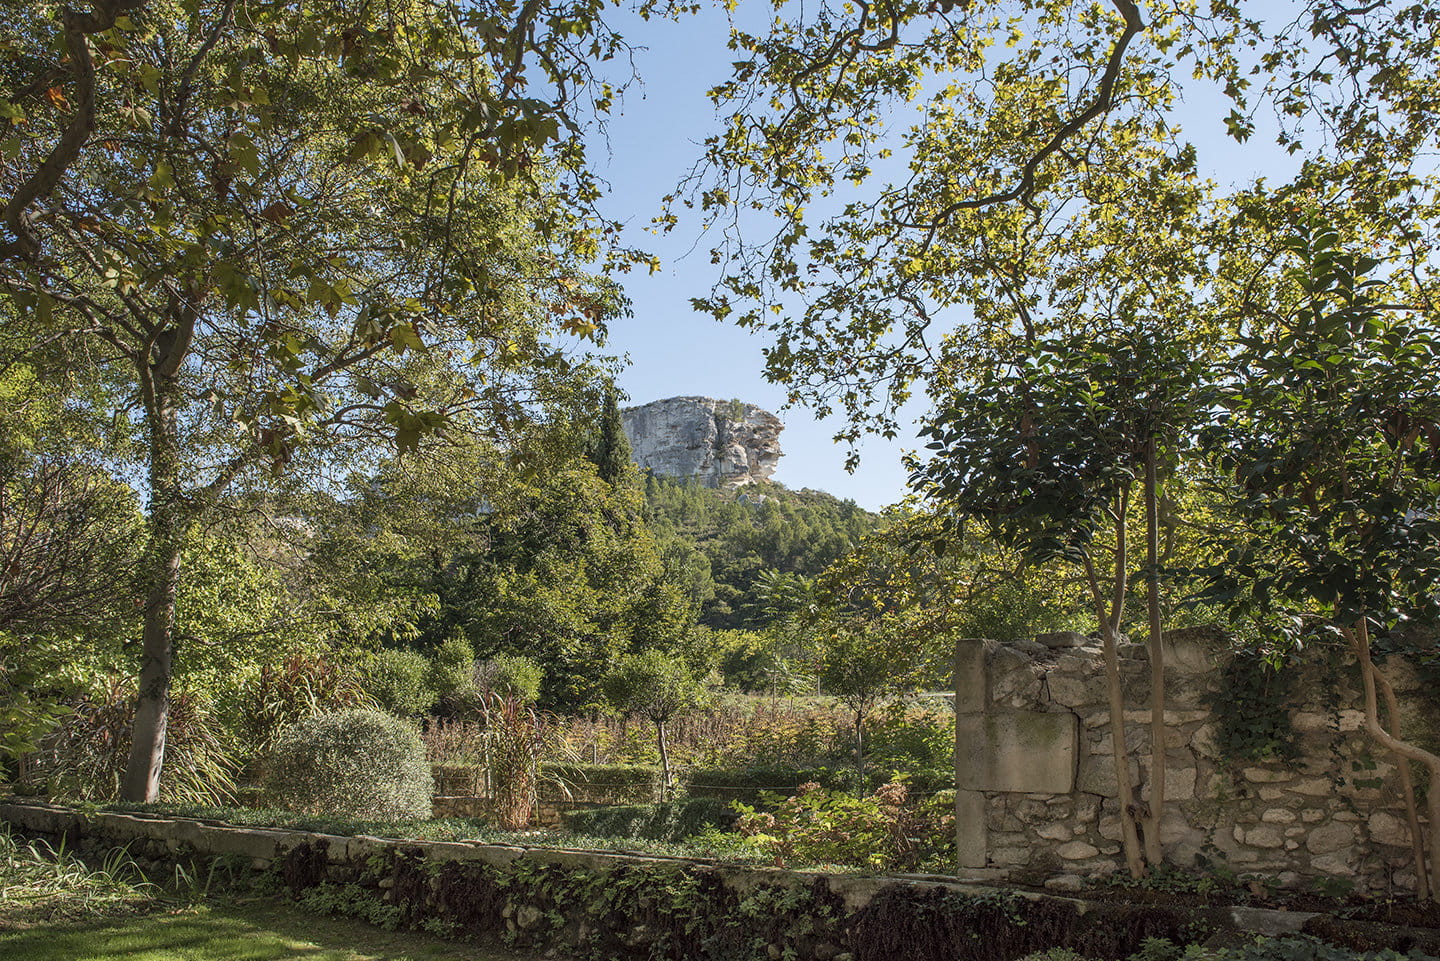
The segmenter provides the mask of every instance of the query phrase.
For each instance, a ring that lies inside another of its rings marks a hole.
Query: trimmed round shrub
[[[410,724],[378,710],[354,709],[310,717],[287,728],[276,740],[265,761],[264,794],[266,803],[300,813],[336,815],[375,820],[430,818],[433,783],[419,732]]]
[[[410,718],[425,714],[436,701],[436,691],[429,685],[430,661],[417,652],[400,649],[382,649],[369,658],[364,669],[366,690],[383,709],[398,717]]]

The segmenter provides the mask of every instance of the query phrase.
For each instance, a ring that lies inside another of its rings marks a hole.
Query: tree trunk
[[[855,716],[856,744],[856,765],[857,777],[856,796],[861,797],[866,796],[864,725],[864,711],[857,710]]]
[[[144,576],[147,587],[143,623],[141,663],[129,758],[121,787],[121,800],[146,803],[158,799],[165,750],[173,656],[173,634],[181,555],[186,525],[186,510],[180,492],[178,448],[178,418],[175,388],[169,378],[156,378],[160,381],[148,410],[150,506]]]
[[[1137,879],[1144,876],[1145,871],[1137,825],[1135,800],[1128,763],[1129,755],[1125,730],[1124,714],[1125,710],[1123,690],[1119,670],[1115,631],[1108,622],[1103,627],[1103,648],[1107,674],[1106,681],[1112,737],[1112,749],[1115,771],[1123,844],[1127,867],[1132,877]]]
[[[1118,501],[1115,518],[1116,530],[1115,569],[1112,586],[1112,595],[1108,603],[1101,589],[1093,560],[1087,555],[1084,562],[1093,602],[1102,633],[1109,717],[1112,735],[1112,753],[1117,784],[1117,796],[1126,864],[1131,877],[1138,879],[1145,875],[1145,867],[1136,820],[1137,811],[1128,763],[1129,754],[1125,729],[1125,702],[1118,661],[1117,638],[1127,585],[1126,573],[1127,551],[1125,524],[1129,496],[1122,494]]]
[[[1440,828],[1440,756],[1396,737],[1382,727],[1378,717],[1377,672],[1370,655],[1370,642],[1367,620],[1362,615],[1355,628],[1347,633],[1360,666],[1364,693],[1365,730],[1373,739],[1401,757],[1422,762],[1429,771],[1429,788],[1427,792],[1427,801],[1429,824],[1432,832]],[[1433,837],[1430,845],[1429,874],[1431,878],[1440,878],[1440,845],[1433,843]],[[1440,893],[1432,888],[1429,894],[1433,900],[1440,901]],[[1423,868],[1417,864],[1417,875]]]
[[[1145,857],[1153,867],[1163,863],[1161,833],[1166,781],[1166,741],[1163,630],[1159,580],[1159,541],[1158,488],[1154,436],[1148,439],[1145,455],[1145,499],[1147,530],[1147,558],[1148,572],[1147,599],[1149,619],[1149,649],[1151,684],[1151,715],[1150,804],[1145,833]]]
[[[665,726],[665,722],[661,720],[656,720],[658,744],[662,768],[662,800],[668,800],[671,794],[672,782],[668,752],[668,745]]]
[[[1410,833],[1412,853],[1416,867],[1416,896],[1421,899],[1430,898],[1430,880],[1426,865],[1424,841],[1417,810],[1410,758],[1392,751],[1395,755],[1406,811],[1407,825]],[[1380,693],[1384,700],[1391,733],[1398,738],[1403,738],[1399,706],[1393,686],[1383,672],[1376,668],[1374,674]]]

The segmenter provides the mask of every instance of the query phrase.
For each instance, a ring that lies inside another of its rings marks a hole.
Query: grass
[[[318,917],[275,899],[205,899],[197,903],[198,887],[167,891],[147,880],[124,850],[112,852],[100,865],[88,865],[68,851],[39,842],[26,842],[0,830],[0,960],[15,961],[267,961],[292,958],[325,961],[524,961],[524,956],[494,948],[449,943],[421,934],[383,931],[357,921]]]
[[[382,931],[360,922],[320,918],[269,900],[250,904],[215,904],[189,907],[167,912],[6,932],[0,930],[0,959],[23,961],[278,961],[285,959],[304,961],[501,961],[523,961],[525,956],[495,948],[449,943],[423,935]]]

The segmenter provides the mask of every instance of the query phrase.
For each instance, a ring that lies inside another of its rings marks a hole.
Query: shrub
[[[470,701],[474,686],[473,675],[475,667],[474,650],[463,636],[452,636],[443,642],[435,651],[430,661],[427,678],[428,687],[445,703]]]
[[[320,655],[296,653],[274,664],[267,663],[241,676],[238,685],[231,689],[226,714],[249,749],[262,752],[281,731],[308,716],[357,707],[374,707],[354,669]]]
[[[432,780],[419,733],[406,722],[377,711],[356,709],[304,719],[280,734],[264,763],[264,797],[268,803],[301,813],[334,814],[373,819],[427,818],[431,812]]]
[[[947,708],[893,702],[876,711],[868,724],[866,751],[868,764],[878,767],[891,766],[907,769],[920,768],[946,769],[953,766],[955,739],[954,713]]]
[[[897,782],[881,786],[872,797],[858,798],[840,791],[828,791],[813,783],[803,784],[794,797],[761,796],[772,809],[766,812],[736,801],[734,806],[740,815],[736,827],[752,848],[772,856],[778,867],[793,862],[813,864],[845,864],[890,869],[912,868],[944,851],[953,822],[942,815],[945,798],[930,799],[917,806],[910,803],[905,785]],[[953,794],[947,802],[953,808]]]
[[[501,654],[475,666],[473,684],[482,690],[504,697],[512,697],[524,703],[533,703],[538,697],[545,675],[539,664],[527,657]]]
[[[607,806],[571,812],[565,816],[566,827],[577,834],[598,837],[677,842],[716,830],[732,830],[738,816],[725,802],[714,798],[694,798],[687,800],[655,804]]]
[[[1429,957],[1418,952],[1408,955],[1389,949],[1364,952],[1337,946],[1306,936],[1287,936],[1278,938],[1260,937],[1240,946],[1211,948],[1199,945],[1192,945],[1177,953],[1180,961],[1406,961],[1410,958]],[[1141,956],[1149,952],[1152,957],[1155,952],[1147,941],[1147,949],[1132,957],[1131,961],[1149,961]]]
[[[425,714],[435,701],[435,692],[427,683],[431,665],[425,657],[412,651],[396,649],[384,649],[371,656],[366,666],[366,690],[384,710],[398,717],[410,718]]]
[[[796,794],[804,784],[813,783],[830,790],[848,785],[853,778],[853,772],[820,767],[812,768],[800,768],[784,766],[757,766],[741,768],[697,768],[688,773],[685,785],[687,793],[693,797],[711,797],[755,803],[763,796],[779,797]]]
[[[552,716],[539,712],[518,698],[487,695],[491,702],[486,709],[489,744],[487,754],[496,819],[501,828],[516,831],[527,826],[539,797],[540,759],[554,749],[556,725]]]
[[[38,741],[37,749],[21,758],[19,783],[25,788],[57,797],[86,801],[108,800],[117,796],[129,754],[137,687],[134,678],[113,678],[100,681],[92,691],[77,700],[56,728]],[[234,798],[236,767],[229,740],[208,699],[194,690],[178,688],[171,692],[164,774],[161,784],[162,800],[189,803],[225,803]]]

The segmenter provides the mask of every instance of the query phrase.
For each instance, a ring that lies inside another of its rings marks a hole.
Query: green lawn
[[[271,900],[241,904],[223,903],[79,923],[51,924],[20,930],[0,931],[0,958],[4,961],[266,961],[288,959],[303,961],[527,961],[526,956],[500,949],[447,942],[414,933],[387,932],[359,922],[318,917]]]

